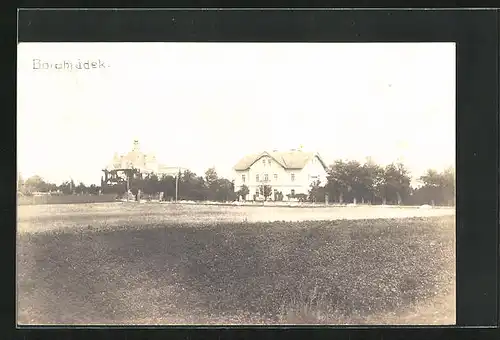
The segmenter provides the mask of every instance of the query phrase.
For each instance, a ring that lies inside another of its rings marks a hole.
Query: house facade
[[[233,168],[235,175],[235,191],[238,191],[244,185],[248,186],[249,192],[245,200],[259,200],[263,199],[259,189],[263,185],[270,185],[272,193],[268,199],[276,199],[276,194],[282,194],[284,200],[287,200],[288,195],[293,196],[299,194],[308,194],[311,184],[318,180],[324,185],[327,180],[327,167],[319,154],[311,152],[304,152],[300,150],[292,150],[284,152],[274,151],[245,156]]]
[[[143,175],[148,174],[155,174],[160,177],[164,175],[175,177],[179,171],[182,173],[187,169],[180,167],[169,167],[159,163],[154,155],[142,152],[138,140],[134,140],[132,150],[125,154],[121,155],[115,153],[112,160],[102,171],[106,174],[102,179],[103,182],[107,182],[109,178],[118,176],[123,179],[127,178],[122,170],[127,169],[138,169]]]

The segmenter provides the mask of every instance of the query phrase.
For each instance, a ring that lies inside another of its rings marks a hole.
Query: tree
[[[327,172],[327,183],[325,187],[325,191],[333,201],[337,201],[341,203],[345,201],[353,201],[373,203],[392,204],[412,203],[416,198],[412,191],[410,173],[403,163],[393,163],[386,166],[382,167],[374,162],[368,157],[366,161],[363,165],[356,161],[350,161],[336,160],[329,168]],[[454,193],[454,188],[452,184],[447,184],[447,200],[453,201]],[[452,183],[454,180],[453,170],[448,171],[446,183]],[[437,193],[435,192],[430,195],[436,197]],[[311,190],[309,200],[314,199],[311,195]],[[315,186],[313,191],[320,189]],[[444,180],[440,177],[443,183]]]
[[[216,184],[219,179],[218,175],[215,169],[216,168],[210,168],[206,170],[205,175],[205,181],[208,187],[209,186]]]
[[[434,169],[429,169],[419,179],[423,184],[423,186],[415,190],[412,196],[414,204],[426,204],[449,205],[455,205],[455,173],[453,168],[449,168],[440,173]]]
[[[341,203],[343,202],[343,196],[347,189],[347,184],[345,180],[345,166],[344,161],[340,160],[336,160],[333,164],[330,165],[327,171],[327,181],[326,190],[331,198]]]
[[[193,185],[191,189],[190,200],[201,201],[207,200],[209,192],[207,188],[204,177],[200,176],[196,176]]]
[[[163,200],[175,199],[175,191],[176,181],[175,177],[168,175],[164,175],[159,179],[158,184],[158,189],[157,187],[158,192],[163,192]]]
[[[441,177],[439,173],[434,169],[428,169],[424,175],[419,178],[424,184],[425,186],[432,187],[439,187],[441,183]]]
[[[84,183],[82,182],[80,182],[75,188],[75,190],[74,190],[76,194],[83,194],[87,192],[87,189]]]
[[[236,193],[238,197],[242,197],[243,200],[246,200],[247,195],[250,193],[249,188],[245,185],[243,184],[239,190]]]
[[[267,201],[267,198],[271,196],[272,194],[272,187],[269,185],[264,184],[259,186],[259,193],[264,196],[264,200]]]
[[[308,194],[308,198],[310,202],[324,202],[325,200],[326,187],[321,186],[321,182],[318,180],[311,183],[310,189]]]
[[[25,181],[24,185],[24,189],[27,193],[40,192],[48,192],[49,190],[49,186],[43,179],[43,178],[37,175],[35,175],[30,177]]]
[[[101,188],[95,185],[96,184],[91,184],[88,188],[88,193],[92,195],[98,195]]]
[[[359,163],[354,161],[349,162],[345,162],[342,160],[336,160],[330,167],[327,172],[328,173],[327,178],[328,182],[326,186],[326,190],[331,198],[338,199],[338,202],[342,203],[346,200],[351,200],[354,196],[352,192],[357,183],[358,179],[357,168],[359,167]]]
[[[384,170],[384,179],[382,185],[382,192],[384,201],[387,201],[391,203],[402,204],[405,200],[409,198],[411,190],[410,184],[411,180],[409,172],[402,163],[396,163],[398,164],[390,163]]]
[[[365,200],[371,203],[375,203],[378,201],[382,201],[381,188],[384,181],[384,169],[377,164],[375,164],[369,157],[366,162],[362,166],[360,170],[360,177],[362,191],[361,200],[363,204]]]
[[[186,200],[202,201],[207,199],[207,190],[204,178],[196,175],[195,173],[187,170],[180,176],[179,183],[179,199]]]
[[[451,167],[444,170],[442,174],[442,186],[444,202],[443,203],[447,205],[455,205],[456,197],[456,179],[455,170]]]
[[[204,181],[208,190],[207,191],[207,199],[213,201],[217,201],[221,200],[221,196],[227,196],[223,193],[219,192],[221,189],[221,183],[217,174],[215,168],[210,168],[205,172],[205,176]]]
[[[159,193],[160,192],[160,188],[158,176],[155,174],[147,174],[143,180],[143,192],[148,195],[154,195]]]
[[[70,181],[66,181],[61,184],[58,188],[63,194],[68,195],[73,194],[74,191],[76,186],[75,185],[74,181],[71,179]]]
[[[139,190],[143,191],[144,190],[145,182],[142,177],[142,174],[139,169],[132,168],[134,169],[127,169],[126,174],[128,178],[128,187],[130,191],[135,197],[136,201],[140,198],[138,196]]]
[[[374,169],[374,171],[372,175],[373,177],[373,202],[375,203],[379,203],[386,204],[387,198],[386,200],[385,189],[385,169],[377,165]]]
[[[347,193],[345,193],[347,200],[351,202],[356,201],[362,201],[367,195],[367,190],[366,186],[364,182],[364,170],[361,164],[357,161],[350,161],[345,164],[345,173],[346,177],[345,180],[347,184]]]
[[[221,201],[233,201],[237,199],[236,194],[234,191],[234,183],[228,180],[229,179],[220,178],[217,180],[216,187],[215,200],[220,202]]]

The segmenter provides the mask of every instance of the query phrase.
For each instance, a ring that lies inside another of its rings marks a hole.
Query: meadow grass
[[[455,266],[455,216],[395,219],[282,222],[165,223],[141,225],[136,221],[104,228],[106,221],[78,220],[80,228],[68,229],[60,228],[36,233],[24,232],[17,235],[18,321],[23,324],[242,324],[258,324],[295,323],[306,324],[352,324],[409,322],[415,324],[432,323],[438,313],[445,324],[454,322],[454,301],[449,298],[454,294]]]

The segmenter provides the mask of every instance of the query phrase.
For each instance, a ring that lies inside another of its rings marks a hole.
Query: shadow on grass
[[[173,225],[102,232],[89,230],[79,232],[53,232],[18,235],[18,279],[19,323],[132,323],[136,320],[171,323],[179,322],[200,323],[227,319],[235,323],[276,322],[336,323],[341,318],[362,318],[373,314],[401,311],[411,305],[444,293],[456,274],[448,269],[454,261],[454,216],[395,220],[321,221],[310,222],[238,223],[201,226]]]

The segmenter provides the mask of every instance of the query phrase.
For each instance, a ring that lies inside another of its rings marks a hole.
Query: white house
[[[267,151],[257,154],[249,155],[243,158],[234,166],[235,178],[234,182],[236,191],[244,185],[248,187],[250,192],[245,199],[251,200],[255,197],[260,200],[262,196],[259,192],[259,187],[264,184],[272,187],[273,193],[278,193],[281,192],[286,200],[287,195],[308,194],[311,184],[319,179],[322,185],[326,184],[327,178],[326,165],[318,153],[310,152],[306,152],[299,150],[291,150],[284,152],[273,151],[268,153]],[[274,199],[274,194],[269,198]]]

